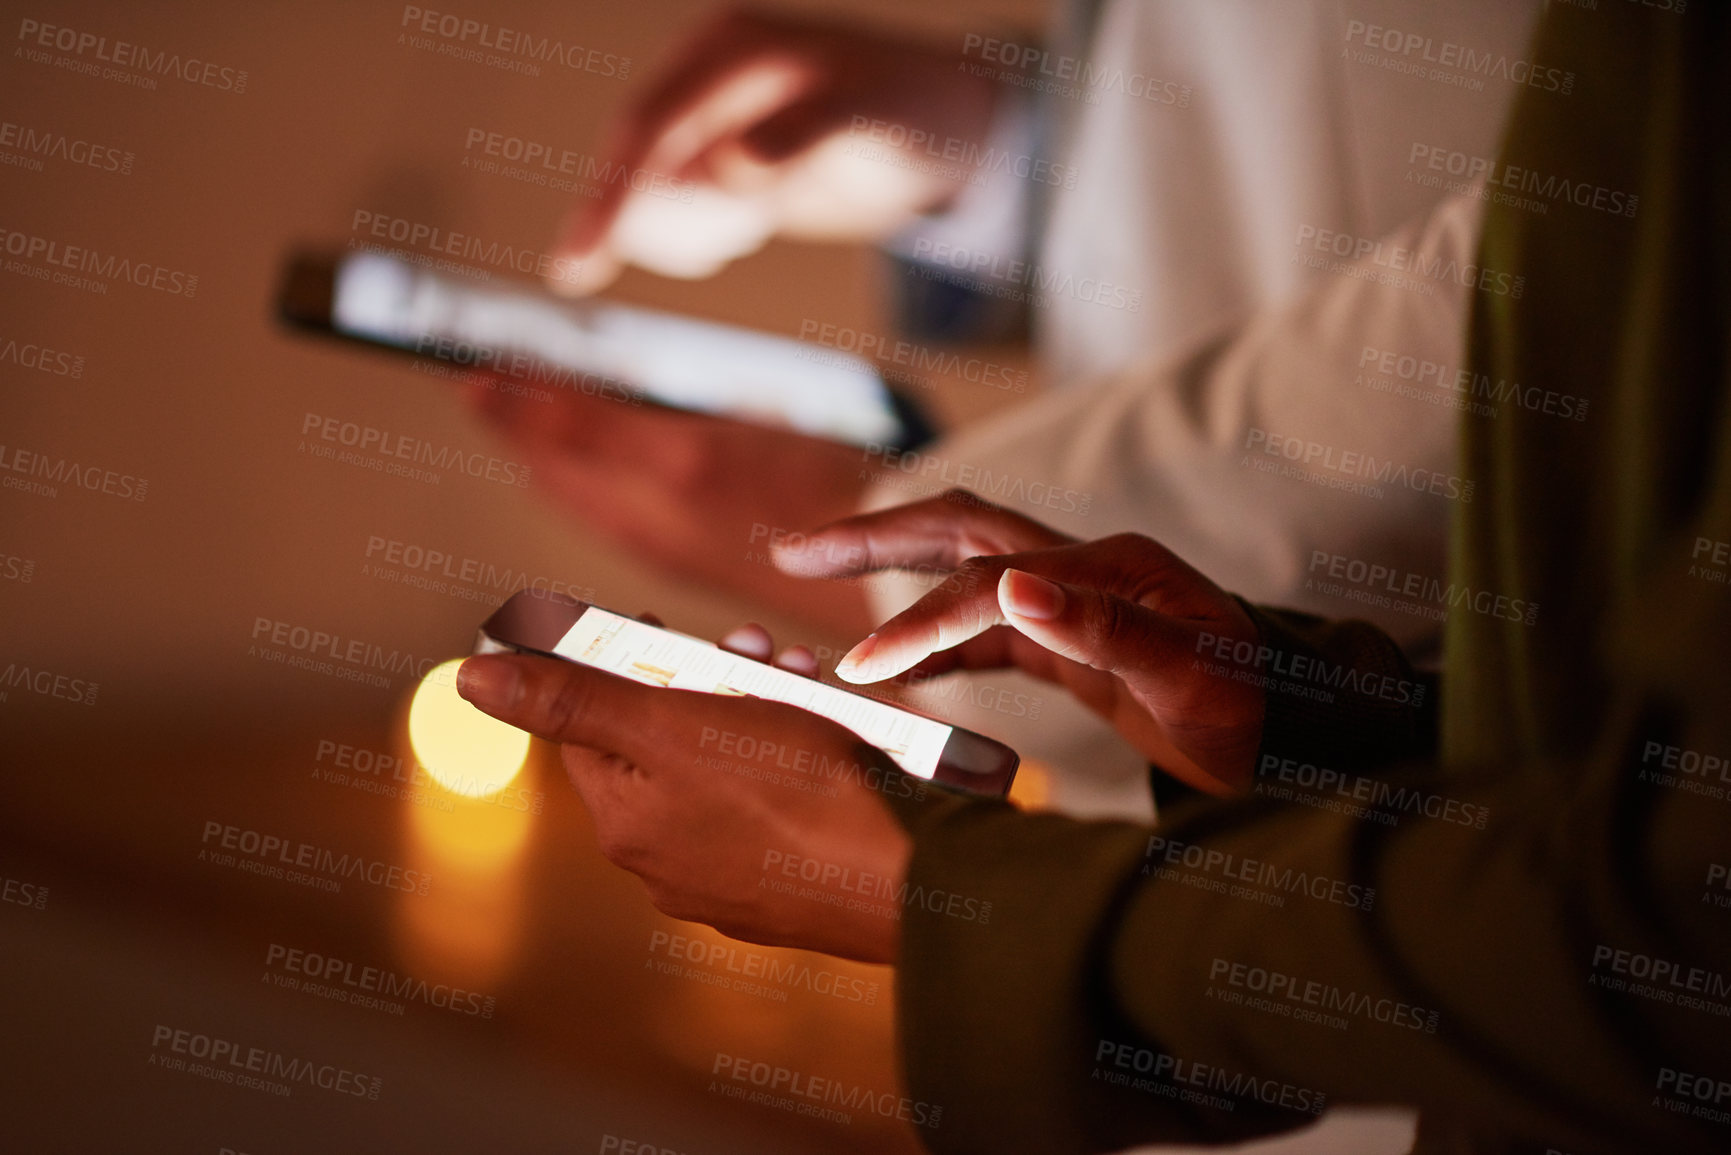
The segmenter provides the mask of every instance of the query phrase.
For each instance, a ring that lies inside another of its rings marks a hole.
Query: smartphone
[[[463,278],[423,267],[406,254],[357,248],[335,253],[298,252],[288,261],[278,300],[279,316],[296,327],[511,377],[552,392],[562,387],[623,397],[636,396],[666,406],[786,427],[810,435],[865,446],[907,449],[929,440],[934,430],[919,407],[887,385],[869,361],[838,350],[715,322],[602,301],[567,301],[529,284]]]
[[[475,653],[518,652],[557,657],[578,662],[650,685],[733,695],[750,695],[794,705],[832,719],[890,755],[908,773],[946,786],[999,797],[1009,790],[1019,762],[1018,754],[1005,744],[950,724],[720,649],[712,643],[563,596],[525,589],[514,595],[480,626]]]

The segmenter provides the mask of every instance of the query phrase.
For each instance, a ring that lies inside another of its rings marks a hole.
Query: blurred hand
[[[948,140],[977,145],[986,137],[997,87],[959,68],[962,54],[850,27],[781,14],[733,10],[698,31],[613,129],[608,157],[623,178],[606,183],[602,197],[573,209],[557,245],[558,255],[584,262],[576,279],[549,282],[560,293],[591,293],[611,281],[626,263],[674,277],[701,278],[777,236],[833,240],[878,240],[951,199],[962,185],[952,169],[941,175],[887,162],[895,149],[868,141],[855,125],[896,124],[940,152]]]
[[[864,595],[857,587],[803,582],[784,576],[765,559],[768,540],[846,515],[857,509],[865,484],[861,449],[753,423],[563,391],[551,403],[519,397],[479,379],[469,386],[468,397],[487,421],[512,442],[538,486],[579,519],[681,575],[714,584],[834,630],[856,633],[869,625]]]
[[[470,658],[459,671],[458,690],[484,712],[562,746],[562,760],[594,823],[600,848],[609,861],[639,876],[656,908],[674,918],[702,922],[743,941],[811,949],[867,962],[892,963],[899,953],[901,921],[873,904],[845,901],[851,893],[898,894],[906,876],[912,843],[878,794],[921,787],[884,755],[835,722],[777,702],[651,687],[579,664],[546,658],[494,655]],[[829,767],[851,763],[860,773],[824,775],[824,790],[792,788],[780,779],[800,772],[763,774],[800,756]],[[735,649],[768,652],[768,636],[755,626],[729,636]],[[833,889],[835,902],[810,893]]]
[[[1139,535],[1123,534],[1084,544],[964,492],[956,491],[921,502],[844,520],[813,533],[819,543],[776,561],[790,575],[844,577],[885,569],[932,567],[953,571],[945,582],[858,644],[837,666],[838,677],[860,684],[908,674],[1012,666],[1066,687],[1155,763],[1192,785],[1219,795],[1247,791],[1261,734],[1264,705],[1262,689],[1204,672],[1196,657],[1201,636],[1259,642],[1257,627],[1234,599],[1163,546]]]

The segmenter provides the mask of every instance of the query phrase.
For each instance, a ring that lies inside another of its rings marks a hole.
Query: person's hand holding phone
[[[959,489],[924,501],[850,518],[822,528],[798,552],[778,556],[777,564],[791,576],[845,578],[882,570],[923,567],[952,571],[945,581],[859,643],[837,666],[837,676],[859,684],[964,669],[1014,667],[1066,687],[1155,763],[1192,785],[1217,795],[1248,790],[1262,729],[1264,690],[1251,684],[1204,671],[1196,656],[1202,635],[1259,643],[1259,631],[1238,601],[1158,543],[1130,533],[1082,543]]]
[[[734,938],[768,945],[795,946],[868,962],[891,963],[900,951],[900,910],[879,911],[859,902],[824,901],[811,893],[814,881],[847,877],[858,886],[871,879],[873,893],[898,894],[906,876],[912,842],[869,783],[906,783],[893,761],[836,722],[779,702],[646,686],[582,664],[542,657],[490,655],[468,659],[459,672],[458,692],[491,716],[561,745],[562,763],[588,809],[604,856],[642,879],[656,908],[672,917],[705,923]],[[823,791],[765,771],[760,752],[772,748],[831,766],[858,765],[861,773],[825,775]],[[723,647],[763,661],[771,654],[768,634],[749,625],[723,639]],[[797,648],[783,654],[776,665],[809,676],[817,669],[811,654]]]
[[[866,486],[866,455],[857,447],[755,423],[562,391],[551,403],[521,396],[483,375],[468,385],[468,398],[482,418],[510,441],[539,488],[579,520],[682,576],[717,585],[754,602],[797,615],[828,630],[856,632],[869,623],[864,593],[856,586],[805,582],[787,577],[767,561],[767,542],[855,511]]]
[[[962,53],[855,27],[781,14],[734,10],[699,28],[614,128],[607,160],[624,177],[607,183],[601,197],[574,208],[556,246],[559,255],[583,262],[576,278],[551,282],[559,293],[588,293],[606,286],[627,263],[675,277],[705,277],[776,235],[808,239],[869,241],[884,238],[919,214],[939,208],[962,188],[955,165],[940,173],[893,162],[882,142],[919,131],[932,141],[979,144],[987,132],[999,87],[960,68]]]

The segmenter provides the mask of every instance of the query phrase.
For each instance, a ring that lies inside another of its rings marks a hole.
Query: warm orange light
[[[1052,794],[1051,772],[1046,766],[1035,760],[1024,758],[1020,764],[1008,795],[1009,801],[1030,811],[1049,808]]]
[[[408,717],[409,736],[417,760],[434,780],[453,793],[473,798],[491,797],[509,785],[523,768],[530,736],[477,710],[457,694],[455,679],[462,659],[454,659],[438,665],[423,678],[414,695]]]
[[[502,800],[509,805],[484,800],[454,799],[455,808],[448,812],[426,807],[411,807],[408,812],[412,845],[430,855],[434,870],[458,870],[466,874],[490,874],[513,867],[528,837],[532,821],[530,792],[517,790]]]
[[[523,856],[535,818],[538,796],[525,788],[514,788],[486,798],[449,797],[452,810],[418,805],[405,806],[409,837],[404,848],[411,864],[433,878],[428,895],[404,895],[399,903],[402,955],[417,965],[463,976],[475,983],[494,981],[509,970],[521,941],[525,913]]]

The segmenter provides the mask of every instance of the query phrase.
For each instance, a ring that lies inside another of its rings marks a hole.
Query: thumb
[[[1184,622],[1108,592],[1057,582],[1015,569],[1006,569],[999,580],[997,595],[1000,608],[1009,624],[1027,637],[1062,657],[1124,677],[1157,672],[1168,664],[1186,660],[1194,643],[1195,630]]]
[[[469,657],[458,670],[457,692],[475,707],[501,721],[552,742],[579,745],[640,760],[652,751],[643,734],[677,732],[682,719],[677,716],[678,696],[586,665],[539,656],[499,654]]]

